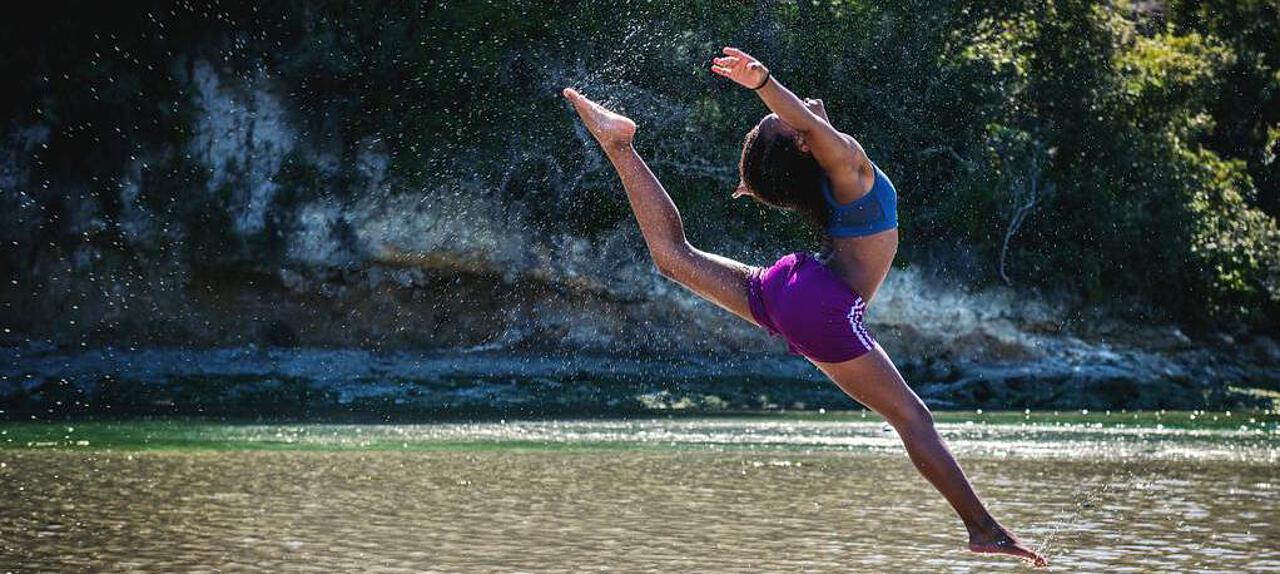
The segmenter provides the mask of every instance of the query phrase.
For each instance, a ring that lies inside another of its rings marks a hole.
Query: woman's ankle
[[[973,521],[966,521],[966,527],[971,539],[980,540],[989,540],[1001,537],[1008,536],[1008,531],[996,520],[989,515]]]

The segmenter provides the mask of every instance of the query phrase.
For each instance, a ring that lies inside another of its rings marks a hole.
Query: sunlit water
[[[85,425],[0,425],[8,447],[0,452],[0,567],[20,571],[372,571],[385,572],[594,571],[717,572],[874,571],[977,572],[1022,570],[1016,561],[968,555],[962,527],[941,498],[918,476],[892,432],[857,417],[665,419],[622,421],[540,421],[415,425],[247,425],[130,423]],[[1280,571],[1280,440],[1273,423],[1188,429],[1092,424],[957,424],[939,425],[995,514],[1052,557],[1055,571],[1156,571],[1203,572]]]

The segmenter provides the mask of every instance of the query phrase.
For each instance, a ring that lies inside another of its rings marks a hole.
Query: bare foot
[[[636,125],[631,119],[611,111],[583,96],[572,88],[564,88],[563,94],[573,105],[589,131],[599,142],[604,148],[614,148],[630,146],[636,131]]]
[[[969,550],[974,553],[993,554],[1004,554],[1014,556],[1027,561],[1037,567],[1043,567],[1048,565],[1047,559],[1033,551],[1025,545],[1014,535],[997,524],[993,530],[987,533],[970,533]]]

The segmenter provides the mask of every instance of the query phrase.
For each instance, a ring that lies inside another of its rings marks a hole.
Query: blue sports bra
[[[869,235],[897,227],[896,190],[889,178],[872,162],[875,177],[873,185],[869,192],[858,199],[846,204],[837,203],[831,192],[830,184],[824,173],[821,179],[822,191],[826,200],[832,209],[827,228],[829,235],[837,237],[857,237]]]

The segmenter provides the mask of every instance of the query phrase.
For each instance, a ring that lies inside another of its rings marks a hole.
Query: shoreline
[[[249,412],[264,418],[312,418],[409,420],[512,417],[517,418],[662,414],[722,414],[793,411],[844,411],[859,407],[800,357],[757,355],[626,358],[592,355],[517,354],[497,351],[375,352],[357,349],[279,348],[242,347],[211,349],[159,348],[124,350],[106,348],[69,352],[47,347],[0,347],[0,420],[149,416],[237,417]],[[1026,361],[959,365],[938,378],[906,364],[903,374],[932,409],[1045,410],[1229,410],[1273,408],[1276,393],[1263,378],[1255,388],[1241,385],[1237,376],[1205,381],[1136,364],[1076,363],[1051,358]]]

